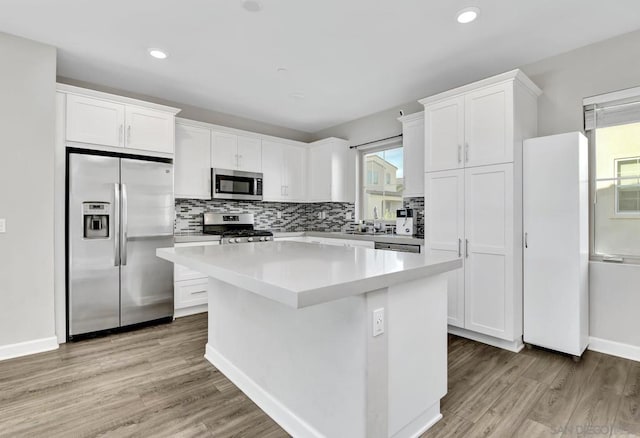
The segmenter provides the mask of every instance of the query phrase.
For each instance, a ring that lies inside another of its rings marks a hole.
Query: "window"
[[[640,214],[640,157],[636,157],[629,159],[622,159],[616,160],[616,209],[616,214]]]
[[[361,166],[366,176],[360,189],[361,195],[359,209],[361,219],[372,221],[376,220],[383,221],[393,221],[396,217],[396,210],[403,207],[403,152],[402,147],[395,143],[393,145],[382,148],[371,148],[360,152]]]
[[[622,257],[627,261],[640,261],[640,88],[635,98],[626,97],[623,101],[618,98],[620,93],[616,93],[617,100],[607,100],[602,96],[593,99],[602,98],[600,102],[585,106],[585,126],[590,137],[591,155],[591,186],[592,190],[591,235],[592,255],[596,258],[609,255]]]

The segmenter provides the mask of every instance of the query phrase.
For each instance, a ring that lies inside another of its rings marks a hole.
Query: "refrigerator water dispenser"
[[[83,207],[84,239],[109,239],[109,220],[111,213],[111,207],[110,203],[100,202],[84,202]]]

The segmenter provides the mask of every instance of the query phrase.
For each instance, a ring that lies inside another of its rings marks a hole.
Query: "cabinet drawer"
[[[208,279],[188,280],[175,282],[174,286],[175,300],[175,308],[178,309],[191,307],[208,303],[208,298],[207,290],[208,284]]]
[[[181,265],[175,264],[174,267],[174,281],[178,282],[179,281],[191,280],[206,279],[207,277],[206,275],[200,272],[191,269]]]

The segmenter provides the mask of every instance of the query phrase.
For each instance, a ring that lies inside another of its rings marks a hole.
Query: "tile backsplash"
[[[206,212],[229,213],[254,213],[255,228],[283,232],[316,230],[321,231],[340,231],[345,227],[353,222],[354,204],[348,203],[288,203],[221,200],[210,200],[176,199],[175,203],[176,209],[175,233],[202,233],[202,214]],[[351,219],[346,218],[348,212]],[[282,214],[278,219],[278,212]],[[324,217],[320,217],[323,213]]]

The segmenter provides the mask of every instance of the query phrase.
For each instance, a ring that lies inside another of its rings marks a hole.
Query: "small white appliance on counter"
[[[531,139],[524,142],[523,158],[524,282],[524,342],[573,355],[577,360],[588,346],[588,272],[589,250],[588,200],[589,195],[588,176],[588,140],[580,132]]]
[[[417,229],[415,220],[414,215],[414,210],[409,208],[404,209],[397,209],[396,230],[396,234],[401,235],[412,236],[416,234]]]

